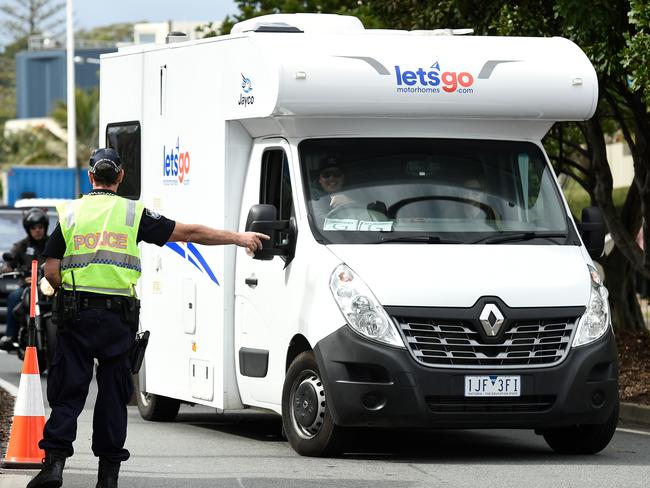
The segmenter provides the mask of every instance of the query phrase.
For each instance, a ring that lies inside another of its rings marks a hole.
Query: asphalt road
[[[596,456],[563,456],[554,454],[540,437],[529,431],[503,430],[475,431],[440,431],[411,433],[359,432],[350,453],[336,458],[306,458],[298,456],[281,437],[280,419],[273,415],[250,413],[219,415],[209,408],[184,406],[174,423],[152,423],[141,420],[136,407],[129,407],[129,429],[127,446],[133,457],[121,467],[120,486],[143,488],[191,487],[232,488],[315,488],[490,487],[645,487],[650,485],[650,433],[632,427],[619,430],[606,450]],[[96,483],[96,461],[90,450],[92,417],[96,388],[93,382],[84,411],[79,420],[78,438],[75,444],[75,454],[66,465],[64,487],[69,488],[88,488]],[[21,364],[15,356],[2,353],[0,357],[0,378],[18,386]],[[35,471],[4,469],[0,477],[0,488],[24,487]]]

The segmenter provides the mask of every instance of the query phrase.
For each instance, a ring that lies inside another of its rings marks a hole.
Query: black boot
[[[118,478],[120,466],[120,462],[111,462],[100,458],[99,464],[98,477],[98,482],[95,488],[118,488]]]
[[[27,488],[58,488],[62,486],[63,482],[62,476],[66,458],[64,453],[57,451],[46,451],[46,456],[43,462],[44,466],[38,474],[28,483]]]

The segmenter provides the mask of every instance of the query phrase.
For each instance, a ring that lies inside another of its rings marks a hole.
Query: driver
[[[37,259],[40,266],[45,260],[43,253],[47,240],[48,219],[44,211],[38,208],[32,208],[23,215],[23,226],[28,236],[14,244],[10,252],[13,257],[7,264],[5,271],[16,270],[30,270],[32,260]],[[7,298],[7,323],[5,335],[0,340],[0,349],[10,351],[17,348],[18,325],[12,311],[20,301],[24,290],[31,282],[31,277],[26,275],[23,285],[9,294]]]
[[[342,191],[345,177],[340,161],[334,156],[326,156],[319,162],[319,174],[318,181],[319,185],[313,198],[312,203],[316,217],[321,221],[325,219],[329,212],[340,206],[352,202]]]

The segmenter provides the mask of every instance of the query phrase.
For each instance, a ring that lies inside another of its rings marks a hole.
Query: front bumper
[[[365,339],[344,326],[319,342],[314,350],[325,385],[329,408],[335,423],[341,426],[355,426],[447,428],[539,428],[560,427],[581,424],[597,424],[605,422],[618,402],[618,367],[615,341],[611,331],[596,343],[570,350],[563,362],[551,367],[498,370],[480,369],[449,369],[429,367],[418,364],[406,349],[384,346]],[[466,375],[489,375],[521,375],[521,397],[510,397],[469,399],[464,397],[464,379]]]

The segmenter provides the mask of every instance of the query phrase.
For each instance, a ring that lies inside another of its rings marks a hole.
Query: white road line
[[[637,430],[633,429],[622,428],[618,428],[615,430],[627,433],[631,433],[635,434],[642,435],[650,436],[650,432],[646,431]]]
[[[0,379],[0,388],[2,388],[5,390],[14,397],[17,397],[18,393],[18,387],[14,386],[13,384],[6,381],[1,378]]]

